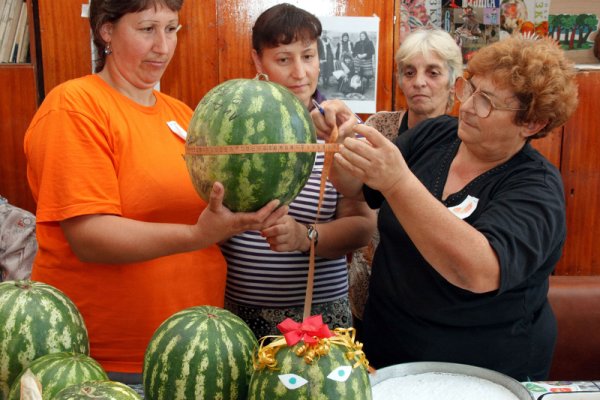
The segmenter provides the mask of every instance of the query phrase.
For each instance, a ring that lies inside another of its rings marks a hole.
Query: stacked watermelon
[[[43,399],[54,399],[56,394],[62,390],[72,385],[92,381],[97,381],[108,380],[108,377],[100,365],[90,357],[81,353],[63,352],[47,354],[32,361],[28,368],[35,376],[41,385],[42,389]],[[20,400],[21,384],[20,378],[25,372],[24,370],[16,379],[11,388],[8,396],[8,400]]]
[[[321,316],[312,316],[301,324],[293,322],[289,318],[277,327],[287,324],[293,328],[284,332],[284,337],[277,337],[266,345],[260,347],[257,353],[256,361],[248,392],[248,400],[309,399],[339,399],[372,400],[371,387],[367,369],[368,363],[362,351],[362,344],[355,342],[352,328],[346,329],[338,328],[332,332],[322,322]]]
[[[307,109],[294,94],[281,85],[263,80],[235,79],[222,83],[207,93],[197,106],[189,126],[186,144],[189,149],[196,146],[223,146],[257,144],[316,144],[315,129]],[[208,202],[212,186],[215,181],[221,182],[225,188],[224,205],[234,211],[255,211],[273,199],[279,199],[282,204],[287,204],[295,198],[309,178],[315,159],[315,152],[297,152],[234,154],[197,154],[187,151],[186,164],[194,186],[201,197]]]
[[[141,400],[141,397],[131,388],[121,383],[112,381],[93,381],[69,386],[57,393],[52,400],[80,400],[91,399],[114,400]]]
[[[346,356],[346,348],[337,344],[332,344],[328,355],[320,357],[308,363],[296,354],[304,344],[298,344],[292,347],[285,347],[278,351],[276,357],[278,367],[274,369],[265,368],[255,371],[250,382],[248,400],[307,399],[338,399],[371,400],[372,396],[368,373],[364,366],[353,367],[354,360],[349,360]]]
[[[11,386],[19,374],[36,359],[47,354],[62,352],[76,352],[89,356],[89,342],[86,328],[80,313],[72,302],[64,293],[53,287],[43,283],[26,280],[24,281],[8,281],[0,283],[0,342],[0,400],[7,399]]]
[[[252,370],[252,354],[257,344],[256,338],[244,321],[227,310],[210,306],[198,306],[186,309],[173,315],[163,322],[155,332],[146,350],[143,371],[144,395],[147,400],[182,400],[245,399]]]

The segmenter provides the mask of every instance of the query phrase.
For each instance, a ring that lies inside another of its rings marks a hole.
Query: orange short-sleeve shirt
[[[76,216],[90,214],[112,214],[143,221],[194,224],[206,204],[193,189],[183,158],[185,142],[168,127],[167,122],[175,121],[186,130],[193,112],[186,104],[155,91],[157,101],[153,107],[141,106],[110,87],[98,76],[90,75],[66,82],[50,92],[34,117],[26,134],[24,143],[28,164],[28,180],[37,204],[37,234],[39,249],[33,268],[32,279],[45,282],[60,289],[72,299],[82,313],[88,329],[91,345],[91,354],[107,371],[126,372],[141,372],[144,353],[149,340],[156,329],[167,317],[184,308],[204,304],[223,306],[226,265],[217,245],[198,251],[167,256],[144,262],[112,265],[85,263],[78,260],[71,250],[59,225],[59,221]]]

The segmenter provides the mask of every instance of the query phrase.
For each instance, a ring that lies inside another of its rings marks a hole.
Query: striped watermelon
[[[70,352],[60,352],[58,353],[47,354],[36,359],[29,365],[28,369],[34,374],[41,385],[43,400],[51,400],[61,390],[69,386],[89,381],[100,380],[108,380],[108,377],[98,362],[86,355],[80,353]],[[21,389],[20,375],[13,384],[9,393],[8,400],[19,400]],[[21,375],[27,372],[23,371]]]
[[[215,146],[249,144],[305,144],[316,143],[315,127],[305,106],[287,88],[271,82],[255,79],[236,79],[224,82],[207,93],[197,106],[189,126],[186,144],[190,146]],[[208,201],[212,186],[215,181],[223,183],[225,190],[224,204],[233,211],[255,211],[271,200],[278,199],[284,204],[291,202],[298,194],[308,179],[315,160],[315,152],[285,153],[264,153],[221,155],[191,155],[187,152],[186,163],[195,188],[202,198]]]
[[[232,399],[245,399],[252,370],[252,353],[257,344],[256,338],[244,321],[227,310],[210,306],[195,306],[176,313],[163,322],[153,335],[145,354],[143,372],[144,395],[147,400]]]
[[[263,353],[259,356],[257,365],[251,379],[248,394],[248,400],[308,399],[315,400],[343,399],[364,400],[372,400],[371,386],[366,366],[361,363],[356,365],[359,359],[355,356],[356,352],[342,344],[327,341],[319,343],[318,347],[323,348],[330,347],[328,353],[311,357],[313,362],[307,363],[304,358],[306,345],[302,342],[292,346],[285,345],[285,341],[281,338],[283,345],[275,350],[274,355],[276,365],[261,365],[260,360],[272,360],[271,353]]]
[[[0,342],[0,400],[6,399],[11,385],[19,373],[29,365],[31,361],[46,354],[64,351],[73,351],[89,355],[89,342],[86,328],[80,313],[70,299],[57,289],[44,283],[26,280],[22,281],[8,281],[0,283]]]
[[[108,380],[106,381],[99,381],[85,382],[80,384],[72,385],[64,389],[57,393],[53,400],[80,400],[91,399],[114,400],[141,400],[142,398],[133,389],[122,383]]]

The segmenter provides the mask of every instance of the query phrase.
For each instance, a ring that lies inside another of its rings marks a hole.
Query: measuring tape
[[[223,155],[242,154],[265,153],[286,153],[309,152],[326,152],[320,182],[319,200],[317,208],[317,220],[320,213],[321,205],[325,190],[325,186],[331,165],[333,161],[333,153],[339,152],[340,145],[337,143],[314,143],[310,144],[251,144],[235,145],[207,146],[185,145],[185,151],[186,155]],[[310,315],[314,287],[315,253],[315,239],[311,238],[309,261],[309,270],[307,280],[307,285],[304,308],[304,319]],[[332,140],[336,140],[338,134],[336,126],[332,135]]]
[[[234,145],[212,146],[201,146],[185,145],[185,153],[188,155],[223,155],[240,154],[263,153],[284,153],[307,152],[339,152],[339,143],[315,143],[313,144],[252,144]]]

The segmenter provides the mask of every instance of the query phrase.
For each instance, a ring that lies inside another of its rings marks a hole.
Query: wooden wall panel
[[[88,19],[81,16],[83,0],[38,0],[38,7],[40,23],[41,48],[43,69],[44,89],[46,94],[59,83],[91,73],[91,58],[89,24]]]
[[[204,94],[218,83],[218,79],[215,1],[204,0],[200,1],[188,0],[184,4],[180,14],[180,20],[183,26],[178,35],[178,47],[173,59],[161,82],[161,90],[187,103],[193,109]],[[65,0],[58,2],[51,0],[39,0],[40,24],[45,93],[64,81],[92,73],[89,20],[81,15],[82,0]]]
[[[256,73],[251,58],[251,30],[255,20],[264,10],[281,2],[270,0],[219,0],[217,6],[217,12],[219,23],[219,73],[220,81],[236,78],[253,78]],[[288,2],[294,4],[318,16],[368,16],[377,15],[380,19],[380,30],[379,37],[377,110],[391,110],[393,52],[393,30],[394,0],[312,0],[292,1]]]
[[[398,73],[397,66],[392,56],[393,70],[393,78],[392,99],[393,103],[392,106],[394,111],[401,110],[409,108],[408,107],[406,100],[398,84]],[[396,23],[394,27],[394,34],[393,51],[394,56],[400,46],[401,42],[400,37],[401,28],[400,23]],[[395,8],[394,13],[396,21],[401,21],[401,15],[400,11],[401,1],[396,1],[394,6]]]
[[[205,93],[219,83],[232,78],[253,77],[255,73],[250,56],[250,38],[253,22],[263,10],[280,2],[271,0],[187,0],[184,4],[180,16],[183,27],[179,34],[178,49],[161,83],[161,90],[185,102],[193,109]],[[91,67],[89,21],[81,16],[81,0],[65,0],[58,2],[51,0],[38,0],[42,41],[41,45],[45,93],[61,82],[90,73]],[[298,0],[292,2],[319,16],[326,15],[368,16],[375,14],[380,17],[379,59],[379,72],[377,106],[379,110],[391,109],[393,88],[392,77],[394,41],[394,0],[389,0]]]
[[[194,109],[204,94],[219,83],[219,68],[217,31],[216,4],[215,0],[186,0],[180,13],[180,21],[182,28],[178,33],[178,46],[175,54],[161,81],[161,91],[181,100]]]
[[[26,162],[23,147],[23,140],[24,134],[36,109],[36,95],[34,75],[34,68],[30,65],[3,65],[0,69],[0,86],[3,92],[3,97],[0,103],[0,194],[6,198],[14,205],[35,213],[35,205],[26,180]]]
[[[41,57],[38,61],[37,51],[38,53],[38,46],[37,41],[39,36],[38,33],[39,20],[38,15],[38,0],[26,0],[27,8],[28,23],[29,43],[30,63],[33,67],[35,77],[35,83],[34,81],[35,89],[37,94],[36,103],[39,104],[44,96],[43,89],[43,83],[40,79],[42,75]]]
[[[600,91],[600,71],[580,72],[578,76],[580,103],[575,113],[565,125],[562,152],[562,174],[565,187],[567,206],[567,239],[563,256],[557,268],[557,275],[600,275],[600,247],[599,243],[600,231],[600,150],[600,112],[598,112],[598,95]]]
[[[561,169],[561,152],[563,136],[563,127],[559,127],[552,131],[550,134],[543,138],[534,140],[531,142],[533,147],[535,148],[542,154],[554,165],[559,169]]]

